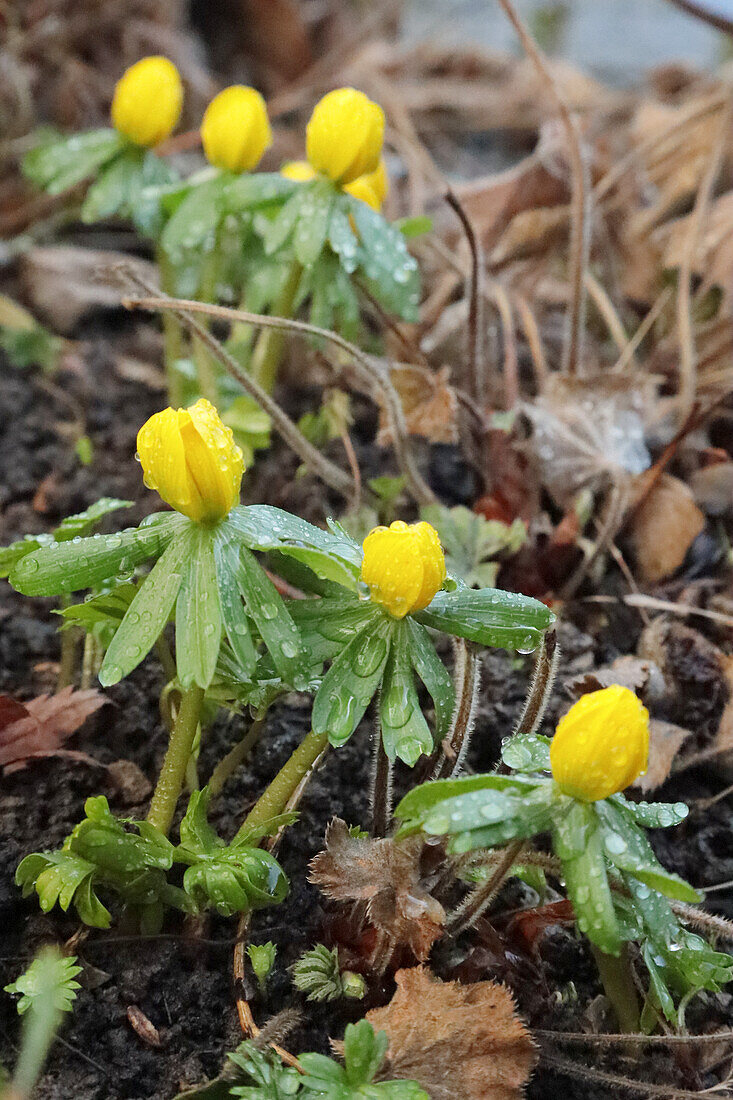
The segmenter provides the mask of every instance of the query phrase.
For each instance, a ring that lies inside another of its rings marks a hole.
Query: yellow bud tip
[[[328,93],[316,106],[306,128],[306,148],[308,160],[315,171],[326,175],[334,182],[342,185],[349,184],[360,177],[377,171],[382,150],[385,120],[383,110],[363,93],[352,88],[341,88]]]
[[[410,525],[397,520],[388,527],[381,526],[373,529],[364,541],[361,580],[369,587],[371,599],[380,604],[394,617],[400,619],[406,615],[427,607],[442,586],[446,575],[444,554],[436,531],[430,524],[423,522]]]
[[[195,522],[212,523],[225,517],[238,501],[244,468],[243,452],[235,443],[232,430],[224,424],[212,404],[203,398],[186,409],[168,408],[150,417],[141,428],[137,437],[137,450],[143,469],[145,484],[157,492],[166,503]]]
[[[180,118],[183,102],[183,86],[177,69],[171,61],[161,56],[151,56],[142,59],[128,68],[116,85],[111,106],[111,119],[113,127],[121,134],[135,144],[145,147],[153,147],[167,138],[175,128]]]
[[[280,174],[285,178],[298,182],[307,182],[313,180],[316,176],[316,172],[308,162],[302,161],[292,161],[284,164],[280,170]]]
[[[646,771],[649,751],[649,713],[634,692],[619,685],[612,685],[604,689],[583,695],[559,722],[550,749],[551,770],[556,783],[564,793],[584,802],[598,801],[624,790]]]
[[[223,90],[210,102],[204,114],[201,126],[201,136],[204,152],[210,164],[216,167],[237,173],[251,171],[258,165],[264,153],[272,145],[272,134],[264,99],[256,89],[240,85],[234,85]]]

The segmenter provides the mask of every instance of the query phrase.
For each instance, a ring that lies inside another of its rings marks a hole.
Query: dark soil
[[[173,915],[163,936],[147,938],[93,932],[73,948],[85,966],[82,989],[37,1093],[42,1100],[170,1100],[181,1086],[213,1076],[241,1037],[234,1007],[231,965],[236,922],[213,919],[194,930]],[[120,377],[106,333],[91,343],[79,369],[48,382],[3,366],[0,393],[3,543],[28,532],[42,531],[105,494],[136,501],[123,522],[134,523],[158,505],[132,460],[137,428],[161,404],[161,393]],[[157,698],[162,682],[153,658],[108,694],[109,704],[68,744],[91,759],[60,757],[38,760],[4,778],[0,795],[0,920],[5,931],[0,985],[15,979],[43,940],[65,941],[79,930],[75,920],[58,912],[43,917],[33,899],[23,902],[12,878],[18,862],[27,852],[58,845],[80,817],[86,796],[104,791],[114,811],[131,817],[145,813],[144,789],[115,784],[105,765],[118,760],[131,761],[152,782],[165,747]],[[303,1009],[303,1022],[287,1041],[292,1050],[328,1049],[328,1036],[340,1037],[347,1022],[362,1015],[365,1005],[304,1006],[285,970],[303,950],[325,937],[322,898],[304,879],[308,860],[321,847],[325,825],[336,814],[355,824],[368,823],[369,721],[351,741],[330,756],[307,790],[298,824],[288,831],[279,855],[293,887],[284,905],[254,916],[253,941],[275,940],[279,955],[266,1000],[253,994],[254,1015],[260,1021],[290,1005]],[[476,980],[494,976],[510,984],[524,1018],[537,1027],[576,1030],[600,989],[588,951],[572,930],[555,924],[538,937],[532,954],[502,930],[508,923],[498,918],[499,936],[479,929],[453,947],[436,949],[434,965],[442,976]],[[0,689],[26,698],[48,688],[59,649],[50,601],[28,601],[2,585],[0,608]],[[250,765],[230,780],[215,809],[214,824],[231,836],[247,809],[308,728],[309,700],[295,695],[274,707]],[[631,612],[605,611],[603,620],[579,606],[560,626],[562,665],[548,717],[553,720],[567,704],[563,680],[633,650],[640,626]],[[532,661],[493,651],[485,656],[480,706],[470,763],[481,770],[495,764],[501,739],[512,731],[526,692]],[[667,865],[699,884],[733,878],[733,824],[725,800],[656,842]],[[258,461],[248,497],[291,507],[314,521],[338,505],[310,478],[293,481],[296,461],[278,446]],[[714,730],[726,697],[718,671],[702,666],[688,653],[683,693],[664,718],[692,727],[702,738]],[[663,1052],[651,1058],[603,1062],[611,1070],[697,1088],[715,1084],[689,1060],[676,1064]],[[453,451],[442,450],[423,457],[431,478],[448,501],[470,497],[474,486]],[[608,1091],[540,1069],[529,1087],[530,1100],[600,1100]],[[365,476],[389,472],[384,453],[373,444],[374,414],[365,407],[355,438]],[[731,1026],[733,1016],[730,996],[699,997],[687,1016],[691,1027]],[[219,719],[207,736],[200,767],[202,778],[240,734],[242,721]],[[95,449],[92,466],[80,466],[62,429],[70,414],[69,400],[84,420]],[[721,779],[702,771],[685,773],[658,796],[691,799],[721,790]],[[18,1027],[14,1004],[3,998],[3,1061],[13,1063]],[[146,1045],[127,1020],[129,1006],[137,1006],[160,1032],[161,1047]],[[710,898],[716,911],[733,917],[731,895],[719,892]],[[114,336],[135,343],[136,325],[122,320]],[[503,906],[522,904],[521,889],[510,885]],[[382,1004],[392,992],[387,986],[378,993]],[[570,1052],[581,1061],[587,1048]]]

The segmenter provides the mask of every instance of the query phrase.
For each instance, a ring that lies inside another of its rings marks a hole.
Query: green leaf
[[[171,541],[137,591],[107,649],[99,674],[100,683],[106,687],[117,683],[131,672],[147,655],[168,622],[179,593],[194,539],[194,531],[191,525]]]
[[[325,531],[283,510],[266,505],[237,506],[230,513],[227,522],[240,533],[249,549],[263,551],[278,550],[294,557],[306,564],[320,577],[334,581],[352,590],[356,590],[362,559],[361,547],[342,532]]]
[[[257,661],[257,652],[251,635],[250,624],[240,590],[237,574],[240,561],[240,544],[225,532],[218,532],[214,547],[214,551],[223,627],[230,645],[239,664],[241,675],[249,678],[253,676]]]
[[[358,238],[354,233],[348,215],[339,203],[334,203],[332,208],[328,231],[328,238],[332,249],[338,256],[341,266],[347,274],[352,274],[356,269],[358,262]]]
[[[266,221],[262,226],[261,231],[265,252],[269,256],[279,250],[292,235],[300,218],[302,199],[302,188],[298,188],[289,198],[271,220]]]
[[[621,808],[635,820],[637,824],[647,828],[664,828],[678,825],[688,817],[690,808],[684,803],[660,803],[636,802],[626,799],[623,794],[617,794],[610,797],[607,801]]]
[[[375,1033],[370,1023],[366,1020],[362,1020],[355,1024],[347,1024],[344,1040],[344,1057],[347,1080],[352,1087],[370,1083],[384,1060],[389,1044],[389,1039],[386,1032],[380,1031]]]
[[[536,649],[541,640],[542,632],[548,629],[556,619],[553,613],[541,601],[525,596],[493,589],[474,590],[461,588],[454,591],[439,591],[429,606],[414,616],[426,626],[485,645],[527,652]]]
[[[412,664],[417,674],[425,686],[434,703],[436,724],[435,741],[439,743],[449,734],[455,703],[455,693],[452,678],[442,661],[438,656],[426,628],[409,616],[405,621],[407,625]]]
[[[330,743],[335,746],[343,744],[356,729],[381,681],[388,657],[391,644],[394,621],[382,616],[356,635],[335,659],[323,680],[314,700],[312,719],[313,728],[316,733],[328,733]]]
[[[463,506],[448,508],[439,504],[422,506],[420,514],[422,519],[430,523],[438,532],[446,557],[446,567],[449,573],[460,578],[466,586],[480,588],[493,583],[499,567],[493,559],[502,552],[514,553],[525,543],[527,535],[526,527],[521,520],[517,520],[510,526],[495,520],[491,521]]]
[[[216,668],[222,636],[222,618],[214,550],[216,531],[202,525],[192,524],[187,548],[190,557],[184,564],[183,576],[176,602],[176,661],[179,680],[185,689],[194,683],[205,689],[211,684]]]
[[[81,220],[88,224],[113,216],[126,208],[135,179],[140,174],[143,155],[142,150],[130,147],[101,169],[96,180],[88,190],[81,212]]]
[[[443,779],[422,784],[414,788],[403,797],[395,811],[395,816],[404,822],[399,835],[418,829],[434,808],[447,800],[476,791],[492,791],[507,792],[522,797],[537,787],[537,782],[518,776],[502,776],[494,774],[483,774],[452,779]]]
[[[299,191],[300,199],[299,217],[294,230],[293,245],[296,258],[306,268],[315,264],[323,250],[328,232],[335,195],[334,188],[330,181],[319,179]]]
[[[522,773],[534,773],[550,770],[550,739],[538,734],[515,735],[508,738],[503,742],[501,752],[503,762],[507,767]]]
[[[25,556],[15,567],[10,576],[10,582],[19,591],[28,596],[50,596],[96,586],[123,571],[129,571],[147,559],[160,556],[178,530],[190,522],[177,513],[158,513],[139,527],[108,535],[95,535],[89,538],[74,537],[69,541],[55,542]]]
[[[367,601],[359,601],[351,596],[319,599],[295,600],[290,603],[289,610],[299,630],[304,648],[313,663],[317,664],[332,659],[345,648],[352,638],[370,622],[374,622],[382,617],[379,608]]]
[[[265,991],[268,977],[274,965],[277,953],[277,947],[271,940],[261,945],[249,944],[246,951],[261,991]]]
[[[606,870],[601,830],[594,806],[573,800],[566,817],[556,816],[553,843],[556,853],[562,862],[567,891],[576,914],[579,929],[594,943],[608,954],[619,955],[622,943],[621,935],[616,916]]]
[[[297,688],[304,686],[308,678],[307,656],[303,652],[299,632],[282,598],[253,555],[245,546],[239,546],[239,570],[237,574],[237,582],[246,607],[247,614],[253,619],[278,672],[284,681]]]
[[[225,180],[220,175],[203,181],[190,190],[166,224],[161,237],[161,245],[175,264],[184,253],[192,250],[207,251],[213,246],[215,234],[222,217]]]
[[[378,213],[362,202],[348,195],[343,195],[359,234],[361,245],[359,252],[360,267],[369,282],[371,291],[385,308],[410,321],[417,320],[420,290],[420,280],[417,262],[408,252],[403,235],[393,227]]]
[[[656,891],[674,899],[695,904],[702,900],[701,895],[688,883],[677,875],[666,870],[658,861],[646,837],[629,813],[623,808],[606,801],[597,803],[598,818],[602,822],[603,846],[606,858],[613,866],[633,876]]]
[[[22,165],[23,173],[30,181],[50,194],[58,194],[93,175],[125,147],[125,141],[115,130],[104,128],[44,142],[26,154]]]
[[[452,852],[460,853],[480,848],[500,845],[511,839],[530,837],[549,828],[552,824],[554,813],[553,789],[550,783],[539,781],[533,788],[516,790],[487,788],[463,794],[441,802],[426,814],[422,823],[423,830],[434,835],[447,835],[451,837],[449,848]]]
[[[421,755],[430,753],[433,748],[433,737],[421,710],[413,677],[409,629],[403,620],[394,625],[389,657],[386,664],[380,695],[379,707],[382,741],[387,757],[393,761],[397,756],[409,766],[414,766]]]
[[[393,224],[394,228],[398,230],[408,240],[424,235],[432,231],[433,225],[433,219],[424,215],[417,215],[419,216],[408,217],[396,220]]]
[[[46,1010],[49,1006],[58,1014],[71,1011],[78,989],[82,987],[75,979],[82,971],[82,967],[76,965],[76,956],[63,956],[55,946],[47,946],[41,950],[24,973],[19,976],[16,981],[4,987],[5,993],[21,995],[17,1005],[18,1014],[22,1015],[32,1008]]]
[[[55,541],[60,542],[89,534],[100,520],[118,509],[131,507],[133,502],[111,498],[102,498],[84,511],[65,518],[51,535],[44,534],[36,536],[28,535],[4,548],[0,548],[0,577],[7,577],[21,559],[35,550],[51,545]]]
[[[277,173],[258,173],[256,174],[244,174],[227,179],[224,198],[225,210],[230,213],[238,213],[263,207],[285,200],[299,190],[299,182],[290,180]]]

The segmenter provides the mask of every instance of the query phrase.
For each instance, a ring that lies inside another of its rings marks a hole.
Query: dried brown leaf
[[[689,548],[694,540],[705,527],[705,517],[695,502],[692,492],[685,483],[664,472],[631,519],[630,536],[641,575],[646,582],[655,583],[673,574],[682,564]]]
[[[536,1061],[536,1051],[529,1032],[516,1013],[512,995],[506,987],[489,980],[469,985],[440,981],[425,967],[396,972],[397,991],[389,1005],[367,1012],[367,1018],[377,1030],[385,1030],[389,1038],[387,1071],[390,1078],[417,1080],[434,1100],[519,1100]]]
[[[649,760],[646,772],[635,781],[634,786],[645,793],[651,791],[660,786],[669,777],[674,760],[685,741],[692,735],[690,731],[672,723],[652,718],[650,724]]]
[[[618,685],[626,687],[635,692],[645,701],[661,698],[665,693],[665,682],[661,670],[653,660],[631,656],[621,656],[610,665],[597,668],[565,680],[565,686],[572,695],[577,696],[605,688],[611,685]]]
[[[433,943],[441,933],[445,922],[445,910],[421,883],[420,865],[424,844],[417,836],[398,843],[391,839],[356,838],[351,836],[343,819],[335,818],[328,826],[325,839],[326,847],[311,860],[309,877],[330,899],[338,901],[368,901],[368,918],[376,928],[386,933],[398,943],[408,945],[419,960],[426,959]]]
[[[422,436],[435,443],[457,443],[457,421],[458,401],[454,390],[448,381],[450,372],[447,366],[435,372],[418,366],[401,365],[391,368],[390,377],[401,401],[409,434]],[[380,409],[378,443],[384,447],[393,441],[393,433],[383,404],[380,400]]]
[[[0,696],[0,766],[22,762],[30,757],[55,752],[80,727],[87,718],[107,702],[102,693],[95,689],[76,691],[70,686],[55,695],[43,695],[22,704],[6,696]]]

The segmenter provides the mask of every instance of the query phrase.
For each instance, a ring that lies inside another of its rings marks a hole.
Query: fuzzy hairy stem
[[[623,945],[618,957],[610,955],[591,943],[591,948],[605,992],[615,1012],[621,1031],[625,1033],[637,1033],[640,1027],[640,1013],[638,1000],[632,974],[627,945]]]
[[[513,866],[519,859],[527,843],[524,839],[512,841],[501,853],[501,858],[489,878],[468,896],[447,921],[446,932],[454,937],[473,925],[493,901],[510,873]]]
[[[199,722],[205,693],[204,689],[194,684],[182,693],[181,703],[175,721],[164,760],[152,798],[146,820],[167,835],[172,822],[178,800],[181,793]]]
[[[393,766],[384,748],[380,730],[376,730],[373,757],[371,797],[372,815],[372,836],[377,837],[386,837],[391,819]]]
[[[468,748],[474,723],[480,680],[480,671],[479,660],[474,646],[461,638],[456,644],[455,670],[454,671],[456,702],[449,733],[440,751],[440,755],[432,775],[433,780],[457,775],[460,770]]]
[[[515,728],[514,735],[528,735],[534,733],[539,726],[551,694],[560,655],[556,632],[552,630],[543,635],[538,650],[533,677],[524,708]]]
[[[588,1082],[594,1082],[643,1096],[658,1097],[664,1100],[698,1100],[705,1095],[710,1095],[711,1099],[717,1094],[713,1092],[704,1092],[679,1089],[672,1085],[654,1084],[599,1070],[589,1066],[586,1059],[582,1064],[547,1052],[543,1050],[541,1054],[541,1063],[559,1073]],[[722,1092],[721,1097],[727,1095]]]

